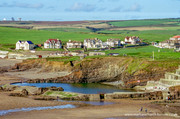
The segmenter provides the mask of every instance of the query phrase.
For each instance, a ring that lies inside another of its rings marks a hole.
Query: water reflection
[[[59,100],[57,101],[64,102],[78,102],[92,105],[109,105],[114,104],[114,102],[110,102],[100,101],[69,101],[63,100]]]

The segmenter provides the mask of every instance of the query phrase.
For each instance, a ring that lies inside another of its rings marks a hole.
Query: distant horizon
[[[179,6],[180,4],[180,0],[94,0],[90,1],[86,0],[50,0],[52,1],[46,0],[30,0],[32,1],[27,0],[21,1],[23,0],[3,0],[0,4],[0,20],[6,19],[7,20],[11,20],[12,16],[16,21],[18,18],[22,18],[22,21],[79,21],[106,20],[122,20],[145,19],[154,19],[171,18],[175,18],[180,17],[180,10]]]
[[[175,17],[177,18],[150,18],[144,19],[146,18],[142,19],[144,18],[134,19],[122,19],[108,20],[109,19],[105,20],[106,19],[98,20],[68,20],[70,21],[67,20],[63,21],[59,20],[55,21],[55,19],[54,22],[65,22],[78,21],[125,21],[138,20],[154,20],[158,19],[156,20],[161,19],[180,19],[180,17]],[[48,22],[53,22],[53,19],[52,21],[50,20],[23,20],[22,18],[21,22],[25,21],[29,22],[27,21],[40,21],[44,22],[43,21],[47,22],[50,21]],[[5,20],[0,20],[1,21],[12,21],[12,19],[7,19]],[[19,20],[14,20],[14,22],[17,22]]]

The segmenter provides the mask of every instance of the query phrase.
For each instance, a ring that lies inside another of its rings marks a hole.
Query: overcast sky
[[[9,20],[13,17],[16,19],[20,17],[23,20],[34,20],[39,21],[37,20],[50,21],[66,21],[89,20],[120,20],[137,19],[160,18],[175,18],[180,17],[180,0],[0,0],[0,20],[4,19],[5,18]]]

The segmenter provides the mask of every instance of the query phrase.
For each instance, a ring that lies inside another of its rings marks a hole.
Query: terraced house
[[[49,49],[47,48],[54,49],[58,49],[62,48],[62,44],[61,40],[57,39],[48,39],[50,40],[46,40],[46,42],[44,44],[44,48]]]
[[[67,43],[67,48],[82,48],[83,47],[83,43],[79,41],[73,41],[69,40]]]
[[[89,48],[103,48],[103,44],[102,40],[101,40],[97,38],[93,39],[85,39],[84,41],[84,45],[83,43],[84,47]]]
[[[107,45],[110,47],[120,47],[121,46],[121,42],[120,39],[107,39]]]

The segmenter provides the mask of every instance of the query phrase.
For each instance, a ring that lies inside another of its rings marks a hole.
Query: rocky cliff
[[[76,83],[80,82],[82,83],[107,82],[116,81],[120,82],[118,86],[120,87],[127,88],[131,88],[138,85],[146,85],[147,81],[152,80],[159,80],[159,79],[164,77],[165,72],[171,72],[178,68],[178,65],[180,65],[180,61],[176,60],[172,61],[166,60],[168,61],[149,61],[145,59],[142,59],[130,57],[105,57],[101,58],[84,59],[80,61],[71,61],[67,62],[57,61],[47,61],[46,59],[42,59],[26,60],[21,63],[15,65],[12,69],[13,70],[22,71],[27,70],[33,68],[41,68],[41,72],[49,72],[66,71],[73,72],[69,75],[64,77],[60,77],[43,80],[31,80],[28,82],[65,82],[72,83],[76,82]]]

